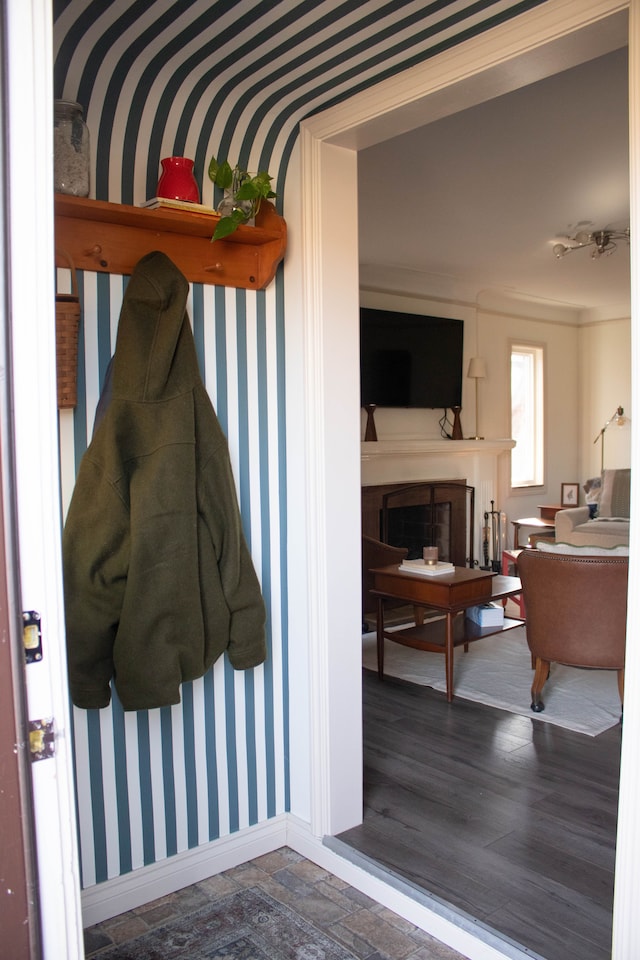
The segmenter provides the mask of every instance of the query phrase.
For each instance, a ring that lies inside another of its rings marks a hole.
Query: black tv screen
[[[460,320],[402,313],[370,308],[360,308],[360,353],[361,405],[375,404],[380,407],[447,408],[461,406],[464,322]]]

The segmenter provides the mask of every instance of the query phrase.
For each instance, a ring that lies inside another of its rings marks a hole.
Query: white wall
[[[434,277],[388,268],[361,272],[361,305],[450,317],[463,320],[465,324],[463,399],[461,418],[464,436],[471,436],[475,431],[475,384],[465,376],[469,358],[475,355],[485,357],[488,377],[479,384],[478,404],[480,416],[478,433],[489,440],[510,437],[510,345],[517,340],[542,346],[545,351],[546,439],[546,468],[544,485],[531,491],[510,491],[508,476],[501,477],[497,506],[506,512],[509,520],[519,517],[538,515],[538,503],[559,503],[561,483],[581,481],[580,388],[580,338],[579,315],[577,311],[505,296],[493,291],[478,291]],[[443,411],[401,410],[380,409],[374,412],[378,439],[439,437],[438,420]],[[592,357],[591,379],[599,380],[600,350],[595,343]],[[610,360],[614,368],[629,358],[628,345],[623,347],[618,361]],[[366,418],[363,411],[361,423],[363,438]],[[612,401],[612,410],[621,401]],[[612,393],[607,385],[606,396]]]
[[[612,415],[618,406],[622,406],[626,415],[631,412],[631,323],[628,316],[606,320],[598,320],[580,327],[579,347],[580,473],[581,480],[599,475],[601,467],[601,442],[593,443],[599,432]],[[605,432],[604,468],[617,468],[630,466],[631,427],[627,425],[622,428],[611,427]]]
[[[578,329],[574,322],[519,315],[514,307],[513,313],[483,313],[480,320],[481,352],[488,357],[489,368],[483,396],[484,408],[487,412],[488,434],[497,429],[499,435],[510,434],[510,346],[516,341],[542,347],[544,351],[545,431],[545,459],[544,484],[540,487],[509,490],[502,506],[510,520],[539,515],[538,505],[560,503],[561,483],[579,481],[578,392]]]

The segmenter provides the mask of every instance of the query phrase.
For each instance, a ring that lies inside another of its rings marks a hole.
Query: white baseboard
[[[83,925],[87,927],[135,908],[277,849],[287,843],[287,815],[281,815],[273,819],[226,837],[175,855],[166,859],[88,888],[82,892],[82,909]]]
[[[284,814],[274,819],[91,887],[82,892],[83,925],[87,927],[130,910],[285,846],[289,847],[387,908],[472,960],[525,960],[525,954],[488,930],[481,929],[476,921],[457,913],[436,899],[388,875],[381,867],[332,838],[325,842],[312,834],[309,824],[290,814]]]

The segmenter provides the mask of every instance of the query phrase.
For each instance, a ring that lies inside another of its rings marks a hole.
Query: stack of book
[[[453,563],[439,561],[434,564],[426,564],[423,559],[407,559],[402,562],[399,569],[404,572],[417,573],[427,576],[434,576],[453,572],[455,568]]]

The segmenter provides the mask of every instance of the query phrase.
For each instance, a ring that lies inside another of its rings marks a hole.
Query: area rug
[[[616,671],[585,669],[554,664],[542,694],[546,710],[535,714],[530,709],[530,689],[533,677],[524,628],[519,627],[502,634],[491,636],[471,644],[466,654],[461,646],[454,651],[454,696],[486,704],[512,713],[550,723],[594,737],[620,722],[620,712]],[[385,674],[445,692],[445,664],[443,654],[423,652],[385,640]],[[366,669],[377,671],[376,640],[375,632],[363,635],[363,664]]]
[[[161,926],[138,937],[99,953],[100,960],[354,960],[354,955],[258,888],[253,886]]]

